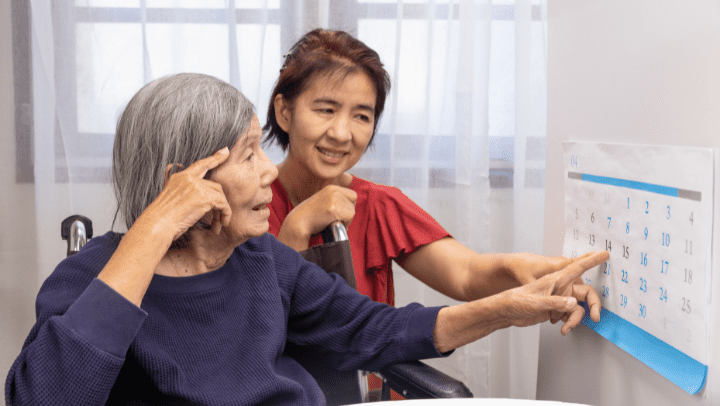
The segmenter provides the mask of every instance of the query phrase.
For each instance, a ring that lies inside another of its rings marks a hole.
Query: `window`
[[[267,8],[262,8],[264,1],[237,1],[237,8],[224,0],[135,0],[55,0],[52,5],[56,110],[57,120],[54,142],[56,165],[55,182],[108,182],[115,125],[122,109],[137,90],[152,79],[180,71],[205,73],[229,82],[241,90],[258,106],[269,97],[281,57],[281,48],[289,48],[289,44],[281,44],[280,13],[293,13],[277,0],[267,2]],[[21,162],[30,162],[31,153],[24,147]],[[32,140],[32,131],[23,130],[23,138]],[[23,174],[22,179],[31,181],[33,177]],[[24,174],[27,168],[18,168]],[[263,109],[258,107],[259,116]]]
[[[179,71],[201,72],[220,77],[242,90],[255,105],[261,123],[283,54],[307,28],[302,23],[319,8],[315,1],[244,0],[52,0],[56,116],[54,146],[56,161],[55,182],[109,182],[114,127],[123,107],[140,87],[156,77]],[[325,19],[327,26],[350,32],[378,51],[393,79],[393,88],[373,147],[353,170],[357,174],[381,183],[410,187],[428,182],[430,187],[452,187],[455,182],[456,138],[452,135],[455,116],[446,113],[448,103],[453,106],[461,100],[448,100],[448,78],[457,73],[458,59],[447,56],[462,51],[445,46],[456,43],[463,11],[456,1],[405,0],[402,4],[386,0],[334,0]],[[494,1],[491,7],[490,61],[487,109],[491,187],[512,188],[515,135],[515,0]],[[26,2],[13,0],[13,36],[25,36],[27,49],[15,49],[18,182],[32,182],[32,82],[29,53],[29,11]],[[526,186],[543,186],[544,171],[544,143],[544,108],[538,108],[533,122],[541,123],[528,139],[529,144],[538,146],[525,159],[538,161],[526,169]],[[533,38],[545,39],[540,5],[532,5]],[[530,80],[531,86],[545,86],[544,66],[540,67]],[[275,163],[283,158],[280,151],[267,151]]]

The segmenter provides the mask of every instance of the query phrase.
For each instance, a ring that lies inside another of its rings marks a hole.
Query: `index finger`
[[[569,258],[562,256],[557,256],[551,258],[556,269],[563,269],[570,265],[587,257],[595,253],[593,252],[589,252],[577,257],[573,258]]]
[[[590,269],[607,261],[611,255],[606,251],[600,251],[587,256],[584,256],[557,273],[558,275],[556,289],[564,290],[565,288],[569,286],[578,278],[589,269]]]
[[[195,175],[201,178],[205,176],[207,172],[215,168],[224,162],[229,156],[229,147],[224,147],[212,155],[208,157],[199,160],[190,165],[186,170],[191,174]]]

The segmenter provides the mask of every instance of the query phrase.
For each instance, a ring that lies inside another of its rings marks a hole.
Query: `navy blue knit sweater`
[[[115,251],[121,235],[109,233],[90,241],[79,253],[63,261],[43,285],[37,297],[37,320],[7,378],[5,392],[7,405],[101,405],[106,404],[161,405],[243,405],[266,404],[323,405],[324,397],[312,377],[293,360],[283,355],[286,340],[296,343],[319,345],[332,350],[332,362],[340,369],[375,369],[394,362],[440,356],[433,345],[432,331],[439,308],[425,308],[416,304],[399,309],[373,302],[355,291],[336,275],[329,275],[268,234],[237,247],[227,263],[220,269],[196,276],[177,278],[155,275],[139,309],[95,277]]]

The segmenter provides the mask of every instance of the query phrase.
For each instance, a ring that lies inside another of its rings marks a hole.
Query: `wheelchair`
[[[285,353],[294,357],[317,381],[326,396],[327,406],[371,402],[371,394],[368,389],[367,376],[372,373],[382,380],[379,400],[390,400],[391,389],[407,399],[458,398],[470,398],[474,396],[463,383],[420,361],[405,362],[388,366],[378,371],[338,371],[318,360],[323,351],[317,347],[289,346]],[[328,272],[335,272],[341,275],[351,287],[356,287],[349,242],[344,225],[338,221],[327,227],[322,233],[324,243],[301,253],[305,259],[315,263]],[[72,215],[61,222],[61,238],[67,241],[67,257],[76,254],[93,235],[92,221],[82,215]]]

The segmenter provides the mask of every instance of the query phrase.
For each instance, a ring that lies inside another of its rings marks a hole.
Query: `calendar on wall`
[[[591,251],[605,250],[610,252],[610,259],[605,263],[585,273],[582,278],[586,284],[593,286],[600,297],[603,308],[600,323],[595,323],[586,315],[583,323],[690,393],[696,393],[703,387],[707,373],[711,263],[713,168],[712,150],[707,148],[566,142],[564,146],[565,170],[565,235],[563,255],[572,258]]]

